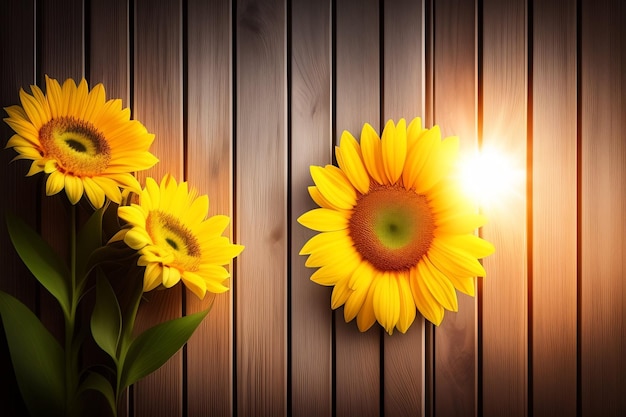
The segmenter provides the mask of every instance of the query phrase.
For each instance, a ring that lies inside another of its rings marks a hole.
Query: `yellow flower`
[[[167,288],[172,287],[182,279],[186,286],[202,300],[207,292],[220,293],[229,290],[225,283],[230,275],[225,266],[236,256],[240,254],[244,247],[236,244],[231,244],[228,238],[221,235],[231,221],[228,216],[218,215],[207,218],[209,203],[208,197],[204,195],[197,197],[194,191],[189,191],[187,182],[178,183],[172,176],[166,175],[159,185],[151,178],[146,178],[146,186],[140,195],[139,204],[118,207],[118,216],[129,224],[110,240],[112,241],[123,240],[131,248],[137,250],[140,256],[137,265],[145,266],[144,279],[144,291],[149,291],[161,285]]]
[[[122,102],[118,99],[106,101],[104,87],[99,83],[89,92],[86,80],[82,79],[78,86],[70,78],[61,86],[57,80],[46,77],[46,95],[36,86],[31,86],[32,96],[20,89],[21,106],[16,105],[4,108],[10,117],[4,119],[16,133],[9,140],[6,147],[15,149],[18,154],[14,159],[27,159],[33,161],[27,176],[33,175],[42,171],[49,175],[46,182],[46,195],[53,195],[64,189],[71,203],[76,204],[84,193],[95,208],[102,207],[106,197],[118,204],[121,200],[120,188],[140,192],[141,187],[131,172],[149,168],[159,161],[148,150],[154,138],[139,121],[130,120],[130,109],[122,109]]]
[[[348,132],[343,132],[339,146],[334,149],[338,165],[311,166],[310,170],[315,186],[308,187],[311,197],[320,207],[303,214],[298,220],[303,225],[320,233],[312,237],[301,250],[300,255],[309,255],[305,266],[318,268],[310,278],[320,285],[334,286],[330,305],[334,309],[344,305],[344,317],[347,323],[356,317],[358,329],[365,331],[378,321],[390,335],[395,327],[402,333],[406,332],[416,317],[416,307],[424,317],[437,325],[441,323],[445,310],[458,311],[456,290],[474,296],[474,276],[485,276],[485,270],[477,259],[492,254],[494,246],[471,233],[485,223],[485,218],[475,213],[473,207],[464,198],[451,174],[457,157],[459,144],[457,136],[441,140],[440,128],[423,129],[418,117],[407,127],[403,118],[396,125],[391,121],[387,122],[381,139],[368,123],[363,126],[360,143]]]

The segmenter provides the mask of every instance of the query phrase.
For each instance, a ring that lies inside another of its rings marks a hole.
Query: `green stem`
[[[70,213],[70,261],[71,275],[70,298],[70,308],[69,315],[65,321],[65,365],[66,413],[71,416],[77,411],[74,402],[78,385],[77,356],[74,345],[76,320],[77,302],[79,298],[76,289],[76,265],[77,261],[76,238],[76,206],[71,204]]]
[[[134,296],[129,307],[128,313],[123,319],[123,325],[120,345],[118,351],[118,357],[116,363],[116,380],[115,403],[119,408],[119,403],[122,392],[127,388],[121,385],[121,380],[127,352],[132,340],[134,325],[139,307],[143,294],[143,277],[141,273],[139,277],[129,277],[129,282],[135,282]],[[131,270],[143,272],[143,269],[138,268],[134,268]]]

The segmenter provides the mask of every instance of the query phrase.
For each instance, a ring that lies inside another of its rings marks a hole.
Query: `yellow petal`
[[[166,288],[170,288],[180,281],[180,272],[176,267],[163,266],[163,284]]]
[[[346,176],[339,168],[332,165],[327,165],[323,168],[318,166],[310,166],[310,173],[318,189],[325,199],[335,207],[342,209],[348,210],[354,207],[357,197],[356,192]]]
[[[421,276],[419,270],[421,268],[426,268],[421,261],[416,268],[415,267],[410,270],[409,281],[414,300],[417,308],[423,316],[434,324],[438,326],[443,319],[444,313],[444,309],[433,296],[426,286],[424,280]]]
[[[485,216],[479,214],[469,213],[462,213],[458,214],[453,214],[449,216],[437,216],[436,222],[436,227],[434,231],[434,236],[441,236],[447,234],[462,235],[471,233],[480,227],[486,224],[487,220]]]
[[[349,132],[345,131],[342,134],[340,144],[336,149],[338,164],[350,181],[353,186],[362,194],[366,194],[369,190],[370,184],[370,178],[364,164],[360,147],[355,138]]]
[[[407,128],[407,150],[412,148],[417,142],[418,138],[427,130],[422,127],[421,118],[417,117],[412,119]]]
[[[21,88],[19,94],[24,109],[30,121],[35,129],[38,130],[47,122],[45,111],[42,110],[40,103],[32,96],[28,94]]]
[[[470,296],[475,296],[475,277],[463,277],[453,274],[448,274],[442,271],[454,286],[459,291]]]
[[[388,121],[383,131],[382,138],[382,156],[384,169],[386,176],[391,184],[395,184],[402,174],[405,164],[407,149],[406,124],[404,119],[401,119],[396,127],[391,119]]]
[[[374,290],[374,285],[370,285],[367,295],[363,304],[357,315],[357,326],[360,331],[363,332],[367,331],[376,321],[373,302]],[[374,278],[378,280],[378,277]]]
[[[103,190],[89,177],[85,177],[83,180],[83,184],[85,193],[92,206],[96,209],[100,208],[104,205],[105,199],[105,195]]]
[[[463,235],[448,235],[439,237],[440,242],[450,249],[455,251],[458,250],[466,253],[476,258],[483,258],[494,253],[495,249],[493,244],[473,234],[467,234]]]
[[[70,110],[74,107],[74,103],[76,94],[76,85],[74,80],[67,78],[64,82],[61,88],[62,96],[61,105],[59,109],[59,116],[67,116],[71,115]]]
[[[202,195],[195,199],[183,213],[182,220],[185,224],[192,225],[198,224],[203,221],[206,217],[208,212],[209,206],[209,200],[207,195]],[[227,216],[223,216],[227,222],[226,227],[230,221],[230,220]],[[221,234],[225,228],[225,227],[218,233]]]
[[[81,199],[84,189],[82,180],[80,178],[70,175],[65,175],[65,190],[69,200],[72,205],[74,205]]]
[[[97,116],[97,112],[101,111],[103,105],[105,101],[105,90],[102,84],[100,83],[95,86],[92,89],[88,94],[87,98],[81,111],[81,115],[83,119],[88,120],[93,120]]]
[[[347,284],[348,280],[349,279],[345,278],[341,280],[334,286],[331,297],[331,307],[333,310],[336,309],[344,304],[352,292],[352,291]]]
[[[327,286],[336,285],[340,280],[350,277],[361,261],[359,255],[355,252],[347,253],[346,256],[341,261],[323,266],[314,272],[310,277],[311,281],[315,282],[321,285]]]
[[[43,171],[43,167],[40,165],[39,161],[34,161],[31,165],[27,174],[25,175],[27,176],[31,176],[38,173]]]
[[[311,254],[313,251],[323,249],[324,247],[331,246],[339,240],[345,242],[344,238],[345,239],[348,235],[347,230],[342,230],[338,231],[320,233],[315,235],[305,243],[299,253],[299,255],[304,255]]]
[[[119,188],[119,184],[115,181],[109,178],[101,176],[92,177],[94,183],[98,185],[109,199],[117,204],[121,204],[121,193]]]
[[[60,85],[58,81],[49,77],[46,74],[45,78],[46,82],[46,95],[50,108],[52,118],[56,118],[62,115],[60,112],[62,105],[62,90]]]
[[[420,174],[424,169],[434,149],[440,146],[441,138],[440,130],[438,126],[434,127],[424,132],[419,137],[411,147],[407,149],[407,154],[405,166],[403,174],[403,183],[407,189],[417,188]]]
[[[339,208],[335,207],[323,197],[316,186],[309,186],[308,191],[311,197],[316,204],[321,207],[326,208],[338,210]]]
[[[208,263],[212,263],[218,265],[227,265],[235,257],[239,255],[243,250],[245,246],[228,243],[228,238],[220,237],[217,239],[206,241],[207,246],[211,247],[211,251],[203,251],[203,260]],[[219,241],[223,243],[215,243]]]
[[[385,329],[391,335],[399,319],[400,313],[400,306],[398,282],[391,272],[385,271],[377,278],[373,285],[374,287],[373,301],[374,313],[377,320]]]
[[[186,287],[200,299],[204,299],[207,291],[206,283],[201,277],[196,274],[187,271],[181,275],[181,278]]]
[[[346,302],[344,308],[344,317],[346,322],[348,322],[355,318],[362,307],[370,288],[372,282],[376,273],[372,269],[367,262],[361,262],[359,266],[354,271],[348,283],[349,287],[353,290]]]
[[[409,282],[408,273],[398,273],[397,278],[399,290],[399,303],[400,313],[397,325],[396,326],[401,333],[405,333],[414,321],[416,316],[416,308]]]
[[[198,234],[200,238],[211,236],[221,236],[226,229],[230,223],[230,217],[223,215],[216,215],[210,217],[201,223],[198,230]],[[206,216],[206,210],[205,213]]]
[[[418,265],[418,269],[427,287],[435,299],[445,308],[452,311],[458,311],[458,301],[454,287],[444,274],[435,267],[432,264],[426,256]],[[420,265],[424,265],[421,268]]]
[[[433,147],[429,157],[425,162],[423,168],[418,175],[415,185],[416,192],[422,194],[427,192],[443,178],[450,173],[454,162],[457,158],[459,146],[459,137],[448,137],[439,144]]]
[[[50,196],[56,194],[62,190],[65,184],[64,175],[57,171],[54,171],[50,173],[46,182],[46,195]]]
[[[452,250],[439,243],[437,238],[435,238],[427,255],[428,257],[436,267],[447,275],[452,274],[463,277],[474,276],[478,276],[485,277],[486,273],[483,267],[476,258],[464,252],[456,250]]]
[[[382,144],[377,134],[371,125],[366,123],[362,129],[360,142],[364,164],[372,178],[379,184],[388,184],[387,178],[383,162],[382,149]]]
[[[153,263],[147,265],[145,269],[144,276],[144,280],[143,291],[146,292],[150,291],[158,287],[162,282],[162,276],[163,270],[162,266],[158,263]]]
[[[137,250],[141,249],[147,245],[152,243],[152,240],[145,230],[139,227],[129,229],[124,238],[124,242],[133,249]]]
[[[160,208],[160,195],[161,195],[159,186],[156,182],[152,177],[146,177],[146,185],[144,190],[141,195],[142,205],[144,204],[144,200],[146,200],[146,197],[149,196],[150,205],[145,206],[149,210],[155,210]]]
[[[134,204],[130,206],[120,206],[118,209],[118,217],[134,226],[138,226],[145,229],[146,221],[146,215],[144,211],[137,205]]]
[[[313,237],[305,246],[306,250],[310,255],[305,264],[308,267],[317,267],[339,261],[349,252],[354,252],[351,240],[343,230],[336,232],[328,232],[319,234]],[[309,250],[310,247],[314,249]]]
[[[348,226],[348,218],[342,213],[334,210],[323,208],[318,208],[309,211],[300,216],[297,221],[304,226],[310,229],[322,232],[328,232],[346,229]]]

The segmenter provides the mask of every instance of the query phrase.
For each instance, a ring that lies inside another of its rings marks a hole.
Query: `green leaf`
[[[44,240],[23,221],[18,217],[8,212],[6,216],[8,230],[12,243],[23,262],[35,277],[58,301],[66,316],[69,317],[70,305],[70,292],[69,288],[70,274],[66,264],[62,260]]]
[[[93,390],[99,392],[104,396],[108,403],[111,408],[113,415],[116,415],[116,406],[115,395],[112,387],[110,382],[106,378],[100,374],[96,372],[90,372],[79,388],[79,395],[88,390]]]
[[[105,206],[95,211],[77,234],[77,271],[79,279],[82,282],[86,277],[89,257],[94,251],[102,246],[102,220]]]
[[[157,325],[140,334],[130,345],[122,367],[121,390],[151,373],[159,368],[184,345],[207,314],[209,309],[197,313],[168,321]]]
[[[96,289],[96,300],[93,312],[91,318],[91,331],[94,338],[99,347],[105,351],[110,357],[117,361],[117,348],[120,338],[122,323],[121,311],[115,294],[108,280],[99,276],[97,280]]]
[[[64,416],[65,396],[65,381],[64,352],[59,344],[38,319],[25,305],[15,298],[8,294],[0,291],[0,312],[6,335],[10,353],[19,388],[25,403],[32,416]]]

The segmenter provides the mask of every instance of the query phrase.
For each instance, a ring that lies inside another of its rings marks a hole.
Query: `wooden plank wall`
[[[626,409],[626,239],[626,5],[620,0],[327,0],[314,2],[306,0],[5,0],[0,15],[0,107],[17,104],[19,87],[43,83],[44,73],[58,79],[86,77],[91,85],[103,81],[109,97],[119,97],[157,138],[153,150],[162,161],[139,179],[170,172],[187,179],[211,199],[210,213],[231,215],[230,237],[247,247],[233,265],[232,291],[215,297],[213,310],[187,345],[161,369],[132,387],[120,414],[128,416],[572,416],[622,416]],[[377,325],[364,334],[343,321],[343,312],[330,310],[330,290],[312,283],[298,250],[312,234],[294,220],[314,206],[305,189],[311,182],[308,167],[333,162],[333,148],[345,129],[357,135],[366,121],[378,129],[389,119],[420,117],[430,126],[439,123],[445,135],[460,135],[463,153],[483,147],[500,147],[525,174],[496,205],[482,208],[490,221],[479,233],[496,245],[497,252],[483,261],[489,277],[477,281],[477,298],[459,295],[459,313],[449,313],[437,329],[419,317],[407,333],[388,336]],[[60,200],[42,196],[42,177],[24,178],[26,163],[10,163],[12,151],[0,151],[0,215],[15,210],[62,250],[66,219]],[[0,289],[15,295],[33,308],[58,335],[62,325],[52,299],[35,285],[11,248],[3,220],[0,224]],[[139,317],[141,327],[206,308],[214,299],[199,301],[179,285],[173,290],[151,294]],[[0,339],[0,415],[23,415],[4,339]],[[0,125],[1,140],[9,140],[10,128]]]

